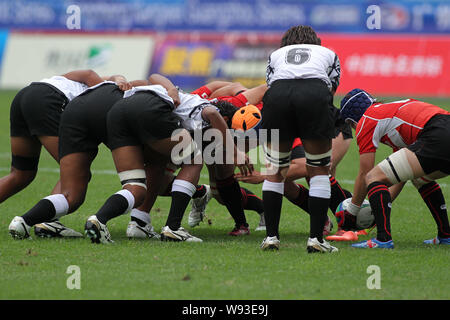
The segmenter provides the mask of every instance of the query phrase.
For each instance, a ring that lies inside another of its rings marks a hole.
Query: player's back
[[[325,47],[319,45],[305,44],[295,44],[279,48],[270,55],[269,62],[267,69],[267,84],[270,86],[274,81],[282,79],[308,79],[315,78],[323,80],[331,90],[332,87],[337,87],[339,83],[340,71],[340,66],[338,57],[333,51]]]
[[[377,148],[379,142],[389,145],[395,150],[413,143],[416,141],[418,135],[429,120],[436,114],[450,114],[450,113],[434,105],[413,99],[407,99],[388,103],[378,103],[374,104],[368,108],[359,122],[356,129],[356,135],[358,143],[360,147],[360,152],[364,150],[374,152],[373,147]]]

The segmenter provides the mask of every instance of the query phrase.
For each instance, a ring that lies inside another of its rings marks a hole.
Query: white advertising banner
[[[148,75],[154,48],[154,41],[150,35],[112,34],[29,33],[11,33],[4,52],[0,78],[0,88],[5,89],[19,89],[34,81],[55,75],[60,75],[73,70],[92,69],[102,76],[117,74],[124,75],[128,80],[145,79]]]

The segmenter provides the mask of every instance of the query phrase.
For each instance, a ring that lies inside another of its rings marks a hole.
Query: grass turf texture
[[[435,223],[415,188],[409,182],[393,205],[392,218],[393,235],[396,248],[392,250],[360,250],[352,248],[348,242],[335,243],[341,252],[334,254],[307,254],[306,245],[309,229],[309,216],[284,199],[281,223],[281,248],[279,252],[263,252],[258,248],[266,233],[253,231],[260,219],[255,212],[246,212],[252,231],[250,236],[232,238],[226,234],[233,228],[233,223],[225,208],[212,199],[207,209],[207,215],[212,224],[205,222],[192,230],[187,225],[188,208],[182,225],[203,239],[204,243],[171,243],[143,240],[128,240],[124,234],[130,215],[118,217],[108,223],[115,245],[94,245],[87,239],[40,239],[32,233],[33,239],[18,241],[12,239],[8,233],[8,226],[13,217],[24,213],[43,197],[49,194],[58,178],[57,165],[44,150],[41,155],[40,170],[34,182],[26,189],[0,205],[0,299],[245,299],[450,299],[450,285],[448,278],[449,248],[442,246],[426,246],[421,242],[436,235]],[[93,176],[84,205],[76,212],[62,219],[63,223],[81,232],[87,217],[96,212],[108,197],[120,188],[118,177],[114,173],[113,161],[107,149],[103,147],[93,165]],[[0,92],[0,173],[2,177],[9,171],[10,159],[9,128],[9,106],[15,92]],[[358,170],[358,159],[356,145],[353,141],[351,148],[338,168],[337,177],[345,188],[352,190],[352,182]],[[153,225],[158,232],[167,219],[170,198],[159,198],[152,212]],[[78,265],[81,271],[81,290],[69,290],[65,284],[69,276],[66,272],[69,265]],[[365,284],[369,276],[366,269],[371,265],[378,265],[381,271],[381,290],[369,290]],[[450,199],[450,178],[440,180],[446,200]],[[450,110],[450,100],[427,100]],[[383,146],[377,156],[377,161],[382,160],[390,151]],[[262,186],[244,185],[260,196]],[[206,175],[202,175],[200,182],[208,183]],[[373,235],[361,236],[360,241]]]

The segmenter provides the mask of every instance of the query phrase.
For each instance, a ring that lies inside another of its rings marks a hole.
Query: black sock
[[[304,210],[305,212],[309,214],[309,205],[308,207],[309,192],[308,188],[307,188],[300,184],[297,184],[297,185],[299,189],[299,193],[297,197],[293,198],[287,198],[290,202]]]
[[[171,196],[171,192],[173,184],[173,181],[174,183],[176,177],[173,177],[172,181],[169,183],[164,192],[163,191],[161,195],[160,193],[160,196]]]
[[[250,210],[255,211],[259,214],[262,214],[264,211],[263,200],[257,196],[249,190],[241,187],[242,201],[243,206],[244,210]]]
[[[56,212],[54,205],[51,201],[46,199],[42,199],[32,208],[22,216],[26,224],[30,226],[34,226],[36,224],[52,220],[55,216]]]
[[[197,191],[193,194],[192,198],[194,199],[199,198],[204,196],[206,192],[206,187],[203,185],[197,185],[196,190]]]
[[[322,198],[310,196],[308,202],[310,210],[310,238],[317,238],[318,241],[321,242],[323,241],[323,230],[326,222],[330,199],[326,198]]]
[[[368,193],[368,197],[375,220],[377,227],[377,240],[385,242],[392,239],[390,225],[391,199],[388,187],[384,184],[379,182],[373,182],[367,187]]]
[[[174,231],[178,230],[181,226],[181,222],[185,211],[191,199],[191,196],[183,192],[177,191],[173,191],[172,194],[171,208],[170,209],[166,224],[170,229]]]
[[[329,208],[332,211],[334,215],[339,204],[343,201],[348,198],[351,198],[352,196],[351,192],[342,188],[338,182],[334,177],[330,176],[331,196]]]
[[[244,211],[242,204],[242,198],[241,189],[238,182],[233,175],[225,179],[216,181],[217,189],[220,196],[228,210],[230,214],[233,218],[236,226],[237,227],[243,226],[248,227]]]
[[[431,213],[436,223],[438,232],[438,236],[442,238],[446,238],[450,237],[450,229],[448,217],[445,203],[445,199],[439,184],[434,181],[423,186],[418,190]]]
[[[263,197],[264,211],[266,226],[266,235],[270,237],[277,236],[279,240],[279,225],[282,205],[283,195],[279,193],[272,191],[263,190]]]
[[[123,196],[119,194],[115,194],[108,198],[104,204],[96,214],[97,219],[102,223],[105,224],[110,220],[125,213],[129,206],[127,199]]]

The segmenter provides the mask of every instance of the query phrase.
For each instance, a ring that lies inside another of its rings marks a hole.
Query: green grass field
[[[179,299],[246,300],[359,299],[450,299],[448,264],[450,260],[450,248],[424,245],[423,240],[436,236],[435,223],[415,188],[409,182],[393,205],[392,218],[392,230],[396,248],[392,250],[360,250],[351,248],[349,243],[335,243],[341,252],[331,255],[307,254],[306,249],[309,227],[309,217],[285,199],[280,226],[282,247],[278,252],[263,252],[258,247],[266,233],[253,231],[260,219],[255,212],[246,212],[252,231],[251,236],[232,238],[226,234],[234,225],[225,208],[212,199],[207,209],[211,224],[203,223],[191,231],[195,235],[203,239],[204,243],[166,243],[155,241],[128,240],[124,234],[130,216],[122,216],[111,221],[108,225],[115,243],[111,245],[94,245],[87,239],[51,239],[13,240],[8,233],[8,225],[13,217],[24,213],[43,197],[48,195],[59,177],[57,165],[45,151],[42,151],[39,175],[29,187],[0,205],[0,299]],[[81,232],[87,217],[96,212],[109,196],[120,188],[118,177],[113,173],[114,169],[110,153],[103,146],[93,166],[94,173],[84,205],[76,212],[62,219],[63,223]],[[7,175],[10,163],[9,124],[9,105],[16,92],[0,92],[0,176]],[[358,159],[355,142],[338,168],[337,178],[350,191],[358,169]],[[170,202],[170,198],[159,198],[151,214],[154,226],[159,231],[165,222]],[[78,265],[81,272],[81,289],[69,290],[65,284],[69,276],[66,272],[70,265]],[[366,269],[372,265],[380,266],[381,274],[381,289],[368,289],[366,283],[369,276]],[[450,200],[450,178],[440,180],[446,200]],[[450,110],[450,100],[427,100]],[[389,148],[382,147],[376,159],[381,160],[388,154]],[[260,196],[261,186],[245,185]],[[186,212],[182,225],[188,229]],[[207,178],[202,174],[201,183],[208,183]]]

